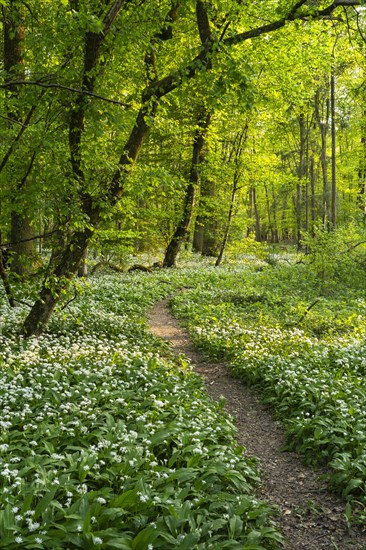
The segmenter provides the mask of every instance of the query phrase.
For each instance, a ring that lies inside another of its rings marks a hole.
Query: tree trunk
[[[193,240],[193,250],[200,253],[204,256],[216,256],[218,249],[217,223],[213,216],[210,212],[212,209],[210,205],[210,200],[214,199],[215,195],[215,183],[212,181],[202,180],[200,188],[200,200],[198,210],[203,209],[205,213],[196,216]],[[203,153],[201,156],[201,165],[203,161]]]
[[[313,235],[314,233],[314,227],[316,218],[315,201],[315,164],[314,157],[312,154],[310,161],[310,177],[311,197],[310,201],[311,217],[311,231]]]
[[[183,213],[176,229],[168,245],[163,262],[163,267],[175,267],[178,254],[182,245],[188,234],[193,214],[197,189],[200,177],[200,172],[201,154],[205,144],[207,132],[211,117],[205,110],[199,115],[198,124],[194,137],[192,159],[189,180],[185,195]]]
[[[10,234],[11,248],[10,268],[12,272],[20,276],[28,274],[32,267],[32,261],[35,251],[34,231],[30,224],[30,219],[26,216],[13,211],[11,214],[11,230]]]
[[[78,269],[78,277],[82,278],[86,278],[88,275],[88,265],[87,261],[88,253],[88,249],[86,248],[84,252],[80,263]]]
[[[272,192],[273,212],[273,225],[274,223],[273,242],[278,244],[279,240],[279,235],[277,217],[277,198],[275,192],[274,186],[272,183]]]
[[[253,207],[255,219],[255,239],[258,243],[262,241],[261,235],[261,231],[260,218],[258,209],[257,200],[256,188],[252,186],[251,191],[251,202]]]
[[[195,222],[192,247],[194,251],[202,254],[204,244],[205,224],[205,217],[200,215],[197,215]]]
[[[55,252],[50,260],[48,271],[38,298],[24,322],[23,331],[26,337],[41,334],[48,322],[56,305],[60,299],[63,290],[68,286],[70,279],[74,277],[85,254],[94,230],[99,222],[103,204],[94,205],[93,198],[83,189],[84,177],[81,161],[81,140],[84,129],[84,121],[87,105],[86,101],[78,100],[75,105],[75,111],[70,114],[69,136],[70,159],[74,177],[79,181],[81,188],[80,194],[81,208],[88,222],[85,228],[67,237],[64,232],[65,242],[62,250]],[[150,131],[149,121],[154,117],[160,98],[164,95],[164,91],[160,90],[160,96],[153,96],[149,92],[149,85],[142,96],[142,104],[131,132],[119,161],[118,166],[105,193],[105,202],[113,206],[122,195],[124,180],[139,156],[142,146]],[[94,86],[94,76],[90,76],[90,70],[97,65],[101,43],[99,42],[100,36],[93,33],[88,33],[85,42],[83,88],[92,91]],[[115,0],[114,4],[104,19],[104,24],[103,40],[112,24],[111,17],[116,18],[124,0]]]
[[[3,7],[4,21],[4,59],[5,81],[10,81],[24,77],[23,43],[25,31],[21,7],[12,1],[8,7]],[[31,258],[34,253],[33,231],[30,222],[30,218],[14,205],[14,209],[11,213],[10,220],[11,259],[10,267],[13,272],[21,276],[27,273],[30,269]],[[0,169],[3,170],[13,152],[14,146],[24,132],[33,112],[32,108],[23,123],[21,112],[10,106],[13,99],[19,97],[19,89],[15,84],[8,87],[7,96],[9,102],[7,109],[7,115],[12,124],[20,123],[21,127],[13,145],[8,150],[1,162]],[[25,185],[32,169],[35,157],[34,152],[25,174],[22,178],[17,174],[10,174],[15,180],[16,195],[13,202],[15,202]]]
[[[26,337],[34,335],[36,336],[42,333],[52,314],[59,300],[61,293],[67,286],[70,280],[77,272],[78,268],[87,248],[89,241],[93,234],[93,229],[86,229],[76,233],[70,238],[69,242],[60,255],[51,257],[49,268],[49,275],[46,279],[38,298],[27,317],[24,323],[23,332]],[[96,211],[91,222],[95,225],[100,214]]]
[[[227,222],[222,243],[220,249],[219,254],[217,258],[215,263],[215,267],[217,267],[221,264],[227,243],[232,222],[234,211],[234,207],[235,199],[238,187],[238,181],[237,177],[234,177],[234,182],[231,197],[230,205],[229,209]]]
[[[274,229],[273,228],[272,222],[271,209],[269,197],[268,188],[265,182],[264,184],[265,196],[266,200],[266,204],[268,223],[268,228],[271,234],[271,242],[273,242]]]
[[[328,171],[327,148],[327,138],[329,126],[329,103],[328,98],[325,102],[325,112],[322,117],[320,110],[320,90],[319,88],[315,96],[314,108],[315,112],[315,117],[320,131],[321,141],[321,148],[320,157],[323,183],[322,206],[322,221],[323,227],[326,227],[329,218],[328,211],[329,206],[328,195]]]
[[[0,245],[0,276],[2,280],[6,296],[7,296],[10,307],[15,307],[15,303],[11,288],[8,277],[2,249]]]
[[[366,110],[363,113],[363,123],[361,129],[361,139],[362,149],[361,158],[359,162],[358,179],[359,177],[359,185],[357,197],[357,204],[361,211],[363,218],[364,223],[366,223]]]
[[[296,191],[296,201],[295,205],[296,221],[296,227],[297,243],[298,249],[301,245],[302,231],[302,190],[306,168],[305,167],[306,143],[306,139],[307,135],[306,128],[305,117],[302,113],[299,118],[299,154],[298,177],[298,181]]]
[[[336,170],[336,120],[335,104],[336,100],[335,95],[335,82],[334,65],[332,65],[331,74],[331,130],[332,152],[332,172],[331,195],[331,220],[332,229],[336,229],[337,217],[337,193]],[[334,55],[333,60],[334,62]]]
[[[246,122],[242,130],[237,134],[233,144],[230,156],[234,158],[234,163],[235,167],[233,179],[233,184],[229,209],[227,221],[223,239],[215,265],[217,267],[221,264],[222,260],[228,240],[234,214],[234,206],[241,176],[242,168],[242,156],[246,142],[248,133],[248,122]]]

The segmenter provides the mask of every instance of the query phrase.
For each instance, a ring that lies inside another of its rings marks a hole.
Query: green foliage
[[[173,274],[163,272],[152,276],[136,274],[95,278],[81,296],[53,318],[48,333],[37,339],[24,340],[15,334],[13,312],[3,309],[4,334],[0,338],[0,399],[2,411],[0,445],[0,548],[117,548],[121,549],[186,548],[208,549],[243,547],[255,550],[277,548],[281,538],[269,518],[272,511],[267,504],[256,499],[254,493],[259,478],[254,459],[243,458],[243,450],[234,443],[234,426],[219,404],[213,403],[205,393],[202,382],[182,361],[173,359],[165,346],[147,331],[144,316],[146,309],[173,289],[194,280],[196,276],[189,272]]]
[[[340,228],[333,231],[329,231],[320,226],[316,227],[313,234],[305,234],[302,243],[308,251],[305,260],[309,267],[308,271],[313,277],[317,281],[321,284],[319,294],[336,291],[339,283],[348,285],[354,287],[364,288],[366,283],[365,276],[366,254],[366,232],[362,227],[358,227],[354,224]]]
[[[322,282],[313,277],[311,263],[309,268],[302,264],[278,262],[275,268],[268,266],[261,271],[233,266],[219,272],[202,274],[200,286],[174,298],[173,305],[174,312],[185,319],[197,345],[211,356],[229,361],[233,373],[259,389],[267,403],[272,405],[276,415],[285,424],[288,440],[288,448],[303,453],[308,460],[330,466],[329,480],[333,487],[348,498],[352,506],[347,508],[349,521],[364,521],[366,504],[365,492],[366,472],[364,457],[366,427],[364,411],[366,404],[365,369],[366,302],[365,283],[361,284],[356,270],[351,286],[350,264],[347,268],[346,286],[336,273],[334,281],[327,280],[327,287],[333,291],[320,298],[318,291],[323,288]],[[328,237],[333,244],[337,236]]]

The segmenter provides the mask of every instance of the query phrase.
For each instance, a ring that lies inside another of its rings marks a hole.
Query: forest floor
[[[149,325],[153,334],[169,342],[175,354],[183,354],[189,358],[195,371],[204,378],[209,395],[217,401],[222,395],[226,400],[226,409],[235,419],[237,427],[237,442],[246,449],[246,455],[258,457],[261,465],[263,485],[258,496],[279,508],[278,524],[285,537],[285,550],[306,550],[328,549],[337,550],[366,550],[366,532],[358,527],[348,529],[345,519],[345,503],[336,495],[329,492],[324,483],[318,479],[324,472],[304,466],[299,455],[295,453],[282,451],[285,441],[283,429],[253,390],[231,376],[225,364],[208,362],[204,355],[194,349],[187,332],[172,315],[168,307],[168,298],[155,306],[151,311],[149,317]]]

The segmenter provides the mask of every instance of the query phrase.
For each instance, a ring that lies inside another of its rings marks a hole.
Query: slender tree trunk
[[[79,265],[78,270],[78,277],[82,278],[86,278],[88,275],[88,265],[87,261],[88,253],[88,249],[86,248],[83,254],[83,256]]]
[[[306,179],[305,186],[305,231],[308,232],[309,228],[309,184],[308,179]]]
[[[315,202],[315,193],[316,195],[315,184],[316,180],[315,179],[315,164],[314,157],[312,154],[310,161],[310,179],[311,197],[310,201],[311,217],[311,231],[313,235],[316,217]]]
[[[241,131],[237,135],[234,141],[229,157],[229,159],[233,158],[235,167],[233,179],[233,184],[229,209],[228,216],[223,239],[215,265],[216,267],[220,265],[226,248],[234,214],[234,206],[241,176],[242,168],[242,156],[247,139],[249,123],[247,121]]]
[[[199,116],[197,129],[194,137],[192,159],[189,180],[185,195],[183,213],[171,240],[168,245],[163,262],[163,267],[175,267],[178,254],[182,245],[188,234],[193,214],[197,190],[200,178],[200,170],[201,156],[205,143],[208,129],[211,117],[204,109]]]
[[[363,113],[363,123],[361,129],[362,133],[361,138],[362,149],[361,158],[359,162],[359,168],[358,172],[359,184],[357,198],[357,204],[361,211],[363,216],[364,223],[366,223],[366,110]]]
[[[314,108],[316,120],[320,131],[321,141],[321,147],[320,158],[321,164],[323,185],[322,202],[322,222],[324,229],[327,225],[327,221],[329,217],[328,211],[329,207],[328,194],[328,171],[327,148],[327,138],[329,126],[329,102],[326,98],[325,105],[325,112],[322,117],[320,109],[321,105],[320,92],[319,88],[315,96]],[[328,90],[328,83],[327,88]]]
[[[230,230],[234,213],[234,205],[237,191],[238,187],[238,178],[236,173],[234,178],[234,182],[232,191],[231,196],[230,204],[226,226],[223,239],[218,256],[215,263],[215,267],[217,267],[221,264],[226,247],[228,240]]]
[[[272,194],[273,214],[273,222],[274,226],[273,237],[273,242],[278,244],[279,240],[278,224],[277,217],[277,198],[275,192],[274,186],[272,183]]]
[[[271,242],[273,242],[273,238],[274,232],[272,224],[271,208],[270,203],[268,189],[267,184],[264,184],[265,193],[266,203],[267,212],[268,224],[268,228],[270,232],[271,236]]]
[[[305,118],[304,114],[301,114],[299,118],[299,127],[300,133],[299,138],[299,144],[300,148],[299,153],[298,177],[298,181],[296,189],[296,200],[295,204],[296,224],[297,246],[301,247],[302,229],[302,189],[304,180],[305,172],[306,139],[307,135],[306,129]]]
[[[200,186],[200,198],[198,210],[204,209],[204,214],[198,214],[195,221],[195,224],[193,240],[193,250],[200,253],[205,256],[216,256],[218,248],[217,225],[216,221],[210,213],[210,200],[214,199],[216,187],[214,181],[203,179]],[[204,160],[202,152],[201,159],[201,165]]]
[[[194,251],[202,254],[204,244],[205,222],[205,216],[197,215],[195,222],[192,247]],[[202,193],[202,188],[201,191]]]
[[[252,186],[251,193],[251,199],[253,207],[255,219],[255,239],[258,243],[262,241],[261,235],[261,231],[260,218],[258,209],[257,200],[256,188]]]
[[[337,193],[336,170],[336,116],[335,107],[336,99],[334,65],[332,65],[331,74],[331,130],[332,152],[332,173],[331,196],[331,220],[332,229],[336,229],[337,219]],[[334,55],[333,60],[334,62]]]
[[[253,201],[252,192],[252,188],[249,188],[248,195],[248,210],[247,212],[249,220],[252,220],[254,215]],[[247,226],[246,236],[249,237],[253,230],[253,225],[251,222],[251,224]]]

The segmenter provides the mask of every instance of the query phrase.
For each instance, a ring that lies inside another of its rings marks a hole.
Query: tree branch
[[[21,138],[23,134],[27,128],[36,108],[36,105],[33,105],[29,111],[24,122],[24,123],[17,122],[19,123],[17,124],[21,124],[21,128],[18,133],[13,142],[10,146],[8,150],[5,154],[0,164],[0,173],[1,173],[10,157],[13,151],[16,144]]]
[[[304,313],[301,317],[297,322],[296,325],[298,325],[303,321],[306,316],[310,311],[320,300],[320,298],[317,298],[313,303],[308,306]]]
[[[7,88],[11,86],[18,85],[27,85],[38,86],[44,88],[54,88],[63,90],[82,95],[86,95],[106,102],[125,107],[130,109],[131,105],[126,103],[103,96],[90,91],[66,86],[61,84],[55,83],[46,83],[41,80],[29,81],[31,80],[15,80],[0,84],[0,88]]]
[[[25,127],[26,127],[23,123],[13,118],[8,117],[1,114],[0,113],[0,118],[1,118],[7,121],[13,123],[11,124],[15,124],[19,125],[24,128]]]
[[[0,246],[0,276],[3,282],[4,289],[9,303],[10,307],[15,307],[15,301],[12,292],[7,273],[4,264],[2,251]]]
[[[103,23],[104,24],[103,31],[103,35],[105,36],[109,31],[111,26],[117,17],[125,1],[126,0],[115,0],[115,2],[114,3],[105,17]]]
[[[10,241],[0,244],[0,249],[5,248],[11,247],[17,244],[23,243],[36,240],[39,239],[43,239],[48,237],[51,236],[59,231],[59,228],[54,230],[47,233],[37,235],[30,238],[18,240],[19,241]]]
[[[202,0],[197,0],[196,7],[196,15],[197,21],[201,42],[203,46],[208,46],[212,40],[209,20],[206,7]]]
[[[362,241],[360,242],[359,242],[353,245],[348,248],[347,252],[350,252],[359,246],[366,243],[366,241]]]
[[[309,18],[321,19],[326,17],[332,13],[336,8],[344,6],[347,7],[364,5],[366,3],[362,0],[335,0],[326,8],[322,10],[305,12],[296,16],[298,9],[306,3],[300,0],[293,7],[286,16],[279,20],[267,24],[235,35],[222,40],[221,43],[225,46],[237,45],[249,39],[254,38],[271,33],[285,26],[288,22],[298,20],[305,20]],[[185,80],[189,80],[195,76],[202,68],[207,68],[211,61],[211,57],[214,50],[214,42],[212,42],[204,48],[183,68],[153,83],[146,88],[143,97],[143,101],[148,101],[153,97],[159,99],[174,90]]]
[[[73,298],[72,298],[65,303],[67,304],[63,304],[65,305],[61,308],[61,311],[64,311],[69,305],[71,303],[75,300],[78,296],[76,289],[74,289],[74,294]]]
[[[307,1],[308,0],[299,0],[292,8],[290,12],[289,13],[289,17],[294,17],[299,8],[303,6]]]

